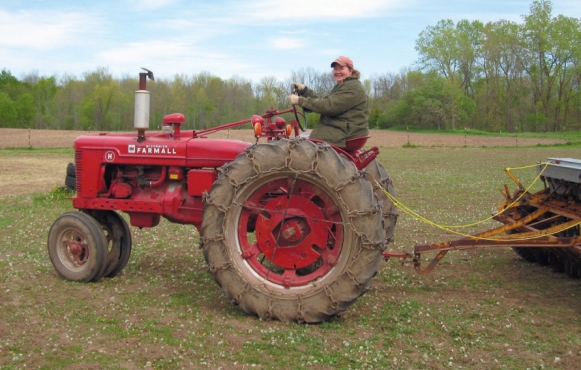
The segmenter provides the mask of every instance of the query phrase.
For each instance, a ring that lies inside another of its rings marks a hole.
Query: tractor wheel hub
[[[256,225],[256,237],[258,246],[264,255],[275,264],[287,269],[299,269],[310,265],[320,257],[320,251],[325,249],[327,238],[327,224],[321,221],[326,220],[319,207],[307,198],[299,195],[294,195],[289,198],[285,195],[270,200],[264,207],[265,213],[258,217]]]

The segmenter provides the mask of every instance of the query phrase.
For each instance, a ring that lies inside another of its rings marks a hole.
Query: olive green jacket
[[[311,139],[321,140],[340,147],[345,147],[345,139],[366,136],[369,134],[368,126],[369,112],[369,108],[368,99],[361,83],[357,77],[348,77],[341,83],[336,85],[328,96],[320,98],[308,87],[299,100],[299,105],[303,107],[306,111],[311,111],[321,114],[319,124],[312,131],[310,135]]]

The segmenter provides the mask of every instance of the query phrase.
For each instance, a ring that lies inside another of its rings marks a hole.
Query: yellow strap
[[[391,194],[384,189],[385,194],[396,207],[413,218],[438,228],[454,234],[479,240],[483,240],[494,241],[507,239],[477,237],[469,234],[463,233],[453,230],[454,229],[464,228],[474,226],[488,221],[501,214],[501,211],[483,220],[468,224],[452,226],[448,225],[440,225],[422,216],[399,201]],[[548,166],[553,164],[551,161],[538,164],[512,168],[506,168],[505,171],[509,174],[511,169],[514,170],[526,169],[544,164],[544,166],[537,176],[533,181],[525,190],[522,194],[509,205],[505,208],[510,208],[520,200],[532,187],[540,178],[543,173]],[[520,238],[515,238],[511,240],[528,240],[537,239],[549,235],[556,234],[581,224],[581,220],[574,224],[555,231],[551,233],[542,233],[538,235]]]

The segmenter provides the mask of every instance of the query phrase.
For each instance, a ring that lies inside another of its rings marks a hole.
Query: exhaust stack
[[[143,68],[146,72],[139,73],[139,90],[135,91],[135,98],[134,121],[134,127],[138,132],[138,142],[145,140],[145,131],[149,129],[150,96],[150,92],[146,90],[146,82],[147,78],[154,80],[153,72]]]

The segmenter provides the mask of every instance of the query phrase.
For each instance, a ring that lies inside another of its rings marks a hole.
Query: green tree
[[[7,127],[9,128],[17,126],[18,118],[18,113],[15,102],[12,100],[8,94],[4,92],[0,92],[0,127]]]
[[[76,77],[70,76],[66,76],[62,78],[61,86],[54,99],[56,114],[58,125],[56,126],[62,129],[71,129],[78,130],[82,129],[82,104],[88,94],[85,81],[77,79]]]
[[[30,126],[33,121],[36,114],[36,108],[33,95],[30,93],[26,93],[19,96],[16,103],[16,107],[18,114],[18,121],[21,127],[26,128],[30,128]]]
[[[8,70],[4,69],[0,72],[0,89],[4,87],[6,85],[10,83],[19,83],[19,82]]]
[[[256,96],[260,102],[259,110],[264,111],[273,107],[278,108],[289,104],[286,100],[290,91],[285,88],[284,84],[280,82],[273,76],[262,77],[256,88]]]
[[[555,67],[555,74],[557,75],[555,101],[553,115],[553,120],[555,124],[554,130],[560,131],[567,122],[572,109],[573,103],[579,93],[579,88],[575,84],[575,65],[579,66],[579,57],[581,54],[581,19],[566,17],[559,15],[553,19],[553,26],[549,30],[553,34],[551,38],[555,40],[556,44],[554,47]]]
[[[32,92],[37,109],[35,128],[50,128],[52,123],[54,123],[55,119],[52,109],[54,101],[54,97],[58,90],[55,81],[55,77],[41,77],[32,87]]]
[[[563,126],[567,124],[570,115],[575,116],[575,108],[574,103],[579,93],[579,86],[576,80],[576,69],[579,65],[579,57],[581,45],[581,20],[563,16],[552,17],[552,2],[545,0],[532,2],[529,14],[525,16],[521,34],[522,46],[522,51],[520,55],[522,65],[529,78],[532,94],[531,109],[529,116],[534,124],[540,125],[543,131],[560,131]]]
[[[26,93],[30,92],[30,85],[24,82],[20,81],[16,78],[7,70],[3,69],[0,73],[0,90],[8,94],[13,101],[17,101],[19,96]]]
[[[122,104],[123,98],[119,84],[114,79],[106,82],[98,84],[94,86],[92,94],[87,98],[91,101],[85,105],[85,113],[87,116],[87,121],[91,121],[94,123],[90,126],[97,130],[110,130],[119,126],[119,122],[116,118],[116,107]]]
[[[481,49],[483,42],[483,24],[478,21],[472,21],[462,20],[455,24],[450,20],[442,20],[435,26],[429,27],[421,33],[416,43],[416,49],[420,56],[419,64],[424,70],[441,74],[448,82],[444,85],[438,85],[439,90],[433,93],[441,96],[435,100],[441,102],[436,105],[434,100],[426,100],[423,104],[436,116],[448,117],[445,120],[454,130],[457,126],[457,122],[460,117],[463,122],[466,118],[466,107],[474,105],[466,99],[473,99],[475,95],[473,85],[480,75],[483,64]],[[457,95],[457,88],[462,89],[464,97]],[[433,78],[427,80],[434,82]]]
[[[523,124],[527,105],[526,98],[527,83],[525,82],[526,76],[519,61],[519,56],[521,52],[520,31],[520,26],[513,22],[502,20],[501,21],[488,23],[483,30],[485,40],[482,46],[482,55],[485,63],[482,69],[484,76],[477,82],[478,86],[477,101],[478,111],[476,128],[494,131],[511,131],[519,124]]]
[[[456,26],[456,41],[458,71],[461,79],[460,86],[464,89],[466,96],[474,97],[473,83],[478,77],[484,64],[481,48],[484,41],[483,36],[484,25],[479,21],[470,22],[467,20],[460,20]]]
[[[386,110],[381,120],[380,127],[402,126],[407,127],[415,127],[425,129],[455,129],[466,125],[474,113],[474,103],[470,98],[465,96],[460,88],[435,72],[431,72],[425,75],[420,72],[412,72],[411,80],[421,78],[421,83],[416,87],[407,91],[398,102]]]
[[[449,19],[439,21],[436,26],[428,26],[426,30],[422,31],[417,39],[415,48],[419,55],[418,63],[422,69],[429,71],[434,71],[439,73],[452,82],[458,78],[459,62],[459,52],[457,40],[457,31],[453,21]]]
[[[204,88],[200,87],[196,92],[194,102],[195,100],[194,109],[194,129],[205,129],[211,127],[211,122],[207,117],[210,112],[214,111],[215,107],[214,106],[208,97]]]

